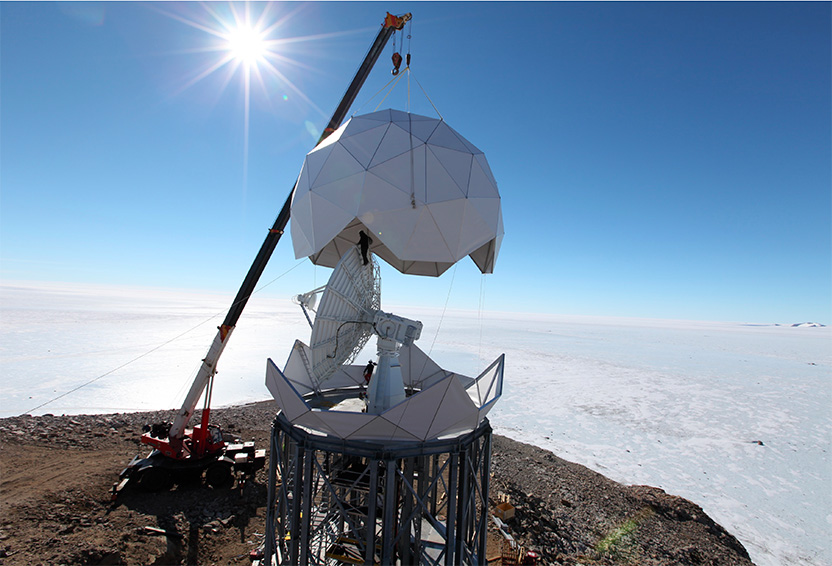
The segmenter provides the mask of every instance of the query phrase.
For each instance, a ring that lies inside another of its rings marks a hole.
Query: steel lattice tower
[[[302,565],[345,564],[425,564],[430,565],[485,564],[487,519],[492,430],[486,418],[474,431],[459,436],[422,442],[379,443],[361,440],[350,441],[317,434],[291,424],[281,412],[274,420],[271,437],[265,563]]]

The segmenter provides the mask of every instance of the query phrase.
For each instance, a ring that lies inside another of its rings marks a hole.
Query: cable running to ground
[[[479,331],[478,360],[477,374],[481,373],[483,364],[482,359],[483,328],[483,318],[485,287],[485,274],[481,275],[480,293],[478,309]]]

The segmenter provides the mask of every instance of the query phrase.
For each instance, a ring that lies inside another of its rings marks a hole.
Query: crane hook
[[[392,54],[392,60],[394,67],[392,71],[393,76],[398,75],[401,63],[402,63],[402,57],[400,53],[396,52]]]

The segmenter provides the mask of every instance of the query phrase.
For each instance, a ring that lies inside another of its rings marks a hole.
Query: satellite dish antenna
[[[338,262],[326,286],[295,297],[295,302],[301,305],[308,319],[308,310],[314,310],[314,295],[322,294],[312,326],[308,359],[304,360],[315,391],[320,394],[322,384],[341,366],[352,362],[374,333],[378,336],[378,358],[376,374],[371,381],[368,393],[368,413],[379,414],[406,398],[398,356],[400,345],[409,345],[421,335],[422,323],[380,311],[380,284],[378,264],[373,256],[365,263],[357,246],[351,246]]]
[[[380,309],[380,285],[377,263],[373,260],[365,265],[357,247],[351,247],[340,260],[326,285],[302,295],[298,295],[298,301],[309,319],[307,308],[315,312],[310,341],[310,355],[308,361],[309,373],[316,391],[320,392],[320,385],[343,364],[350,363],[363,348],[373,332],[373,313]],[[318,308],[314,309],[315,297],[321,293]]]

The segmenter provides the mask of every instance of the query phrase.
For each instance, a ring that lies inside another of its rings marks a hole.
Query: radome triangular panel
[[[379,238],[391,253],[402,259],[406,259],[407,252],[406,247],[411,236],[417,225],[419,218],[419,213],[411,208],[407,202],[403,207],[395,210],[388,210],[382,213],[373,214],[371,219],[367,218],[365,223],[372,231],[373,238]]]
[[[310,411],[292,419],[292,424],[306,427],[327,434],[337,435],[339,433],[332,429],[326,422],[324,417],[325,413]]]
[[[392,121],[392,110],[388,108],[389,109],[384,109],[373,112],[372,113],[364,114],[358,117],[362,120],[367,120],[387,123]]]
[[[394,123],[398,123],[407,122],[410,115],[409,113],[401,110],[390,109],[390,121]]]
[[[395,436],[398,428],[396,425],[377,415],[367,424],[344,438],[363,439],[385,441],[389,440]]]
[[[341,143],[334,145],[325,164],[317,176],[314,182],[310,184],[310,190],[314,192],[318,186],[340,181],[356,174],[364,172],[365,168],[356,159]]]
[[[448,425],[440,432],[438,432],[434,435],[433,429],[430,434],[433,437],[447,437],[460,434],[461,433],[475,429],[478,423],[478,410],[473,410],[473,411],[461,414],[459,419],[454,423]]]
[[[344,132],[344,130],[339,128],[339,129],[332,133],[314,147],[312,151],[321,151],[338,142],[341,136]],[[316,138],[320,137],[316,130],[309,132]]]
[[[425,203],[429,203],[465,198],[464,188],[458,185],[439,159],[433,152],[429,146],[426,155],[426,165],[427,169],[426,186],[426,196]]]
[[[419,215],[418,220],[408,241],[402,258],[417,261],[446,261],[453,263],[461,258],[455,257],[445,238],[440,227],[435,220],[431,212],[431,205],[418,208]]]
[[[309,195],[313,220],[313,229],[312,240],[314,249],[312,253],[316,252],[328,243],[334,237],[352,220],[353,216],[341,208],[311,191]]]
[[[326,418],[329,425],[337,431],[337,436],[344,438],[350,437],[356,431],[365,426],[373,420],[376,416],[365,413],[357,413],[342,411],[327,411]]]
[[[487,223],[488,229],[492,234],[496,235],[502,232],[497,228],[501,228],[501,221],[500,198],[468,198],[467,203],[472,209],[476,210],[483,221]]]
[[[452,127],[448,125],[448,129],[454,134],[465,147],[467,152],[474,154],[474,155],[484,153],[480,150],[466,138],[463,136]]]
[[[309,189],[309,184],[310,178],[308,170],[308,162],[304,160],[301,171],[296,181],[295,188],[293,194],[293,199],[297,196],[305,194]]]
[[[365,116],[357,116],[352,118],[343,126],[339,130],[343,128],[343,132],[340,137],[339,141],[343,141],[348,138],[362,133],[368,130],[382,126],[386,127],[387,121],[385,120],[380,121],[368,118],[365,114]]]
[[[437,126],[437,127],[428,141],[428,145],[435,145],[459,151],[468,151],[466,146],[444,121]]]
[[[404,153],[422,143],[417,138],[413,137],[406,131],[392,123],[385,134],[370,164],[370,168]]]
[[[440,146],[430,146],[430,151],[436,156],[443,167],[449,174],[453,178],[463,195],[467,196],[467,193],[473,159],[473,156],[467,152],[462,152],[445,148]]]
[[[370,226],[370,222],[363,218],[368,213],[374,215],[383,214],[388,211],[395,210],[410,206],[410,194],[408,193],[369,172],[365,176],[361,199],[358,210],[358,216],[366,226]]]
[[[304,401],[299,396],[274,363],[269,359],[267,366],[267,375],[266,382],[269,389],[281,409],[289,420],[293,420],[304,413],[310,410]]]
[[[411,396],[404,401],[399,403],[385,411],[380,415],[388,421],[400,427],[402,426],[400,422],[402,417],[405,412],[408,405],[415,397]]]
[[[431,136],[441,122],[437,119],[416,115],[412,115],[411,126],[411,132],[421,141],[425,143],[429,140]]]
[[[313,391],[314,389],[309,374],[310,369],[305,362],[309,349],[302,341],[296,340],[282,373],[285,378],[292,384],[301,396]]]
[[[399,352],[399,360],[405,384],[415,385],[422,387],[422,383],[427,377],[435,374],[441,372],[441,368],[431,359],[414,343],[410,345],[402,347]]]
[[[478,413],[478,409],[472,402],[467,394],[456,379],[450,379],[449,384],[440,404],[435,417],[429,430],[428,437],[432,438],[446,434],[449,428],[460,422],[475,421]]]
[[[355,135],[344,136],[340,142],[344,147],[365,169],[368,168],[390,124],[384,123],[355,134]]]
[[[490,184],[496,188],[497,184],[496,180],[484,154],[481,153],[474,155],[474,158],[479,165],[487,179],[489,180]]]
[[[473,252],[485,243],[492,239],[493,231],[493,227],[488,225],[476,207],[470,202],[472,198],[465,202],[465,207],[463,212],[459,218],[460,234],[458,256],[463,257]]]
[[[370,168],[369,172],[386,181],[408,195],[412,192],[415,199],[421,202],[425,201],[425,145],[416,148]]]
[[[292,201],[291,210],[291,222],[290,229],[295,257],[299,258],[307,256],[314,252],[314,246],[312,230],[313,222],[310,192],[308,192],[298,197],[296,194]]]
[[[463,238],[465,227],[464,223],[466,207],[466,199],[455,199],[441,202],[434,202],[429,205],[429,210],[434,221],[439,228],[444,242],[450,251],[453,257],[458,260],[464,257],[467,253],[460,254],[460,244],[466,242]]]
[[[307,182],[310,187],[314,186],[315,180],[328,159],[333,147],[332,143],[322,147],[320,146],[308,154],[306,158],[307,172],[308,178]]]
[[[428,438],[428,434],[436,413],[447,390],[448,383],[441,382],[411,397],[411,401],[404,412],[400,421],[400,425],[410,431],[416,436],[423,440]]]
[[[353,175],[325,185],[318,185],[314,188],[313,192],[323,198],[345,211],[352,217],[357,215],[361,199],[365,176],[365,172],[362,171]]]

